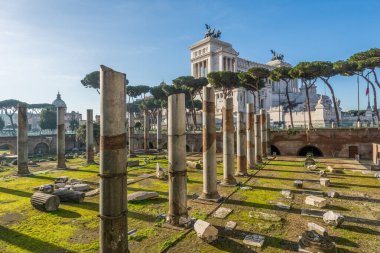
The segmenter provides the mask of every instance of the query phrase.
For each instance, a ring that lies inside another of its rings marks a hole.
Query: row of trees
[[[250,69],[246,72],[239,73],[227,71],[212,72],[208,74],[207,78],[195,78],[191,76],[181,76],[173,80],[172,85],[162,83],[156,86],[150,87],[146,85],[130,86],[126,86],[126,92],[128,96],[127,112],[149,112],[152,117],[152,121],[155,121],[157,111],[163,108],[167,108],[167,97],[172,94],[179,93],[186,93],[186,107],[192,118],[194,126],[197,126],[196,112],[202,108],[202,95],[201,93],[202,87],[209,83],[222,91],[224,98],[232,95],[233,89],[243,87],[254,96],[255,108],[261,108],[260,90],[265,86],[265,82],[270,79],[276,82],[282,82],[285,86],[285,93],[287,100],[290,115],[291,125],[294,128],[292,110],[295,106],[290,99],[288,89],[289,85],[293,79],[299,79],[304,87],[306,95],[306,109],[308,113],[309,126],[312,128],[311,110],[310,105],[309,90],[316,84],[317,80],[321,80],[328,88],[331,94],[334,107],[337,125],[340,126],[339,110],[331,78],[338,75],[345,76],[358,76],[366,81],[372,87],[374,98],[374,110],[378,119],[380,118],[377,108],[377,97],[375,84],[380,89],[380,85],[376,71],[380,66],[380,49],[376,48],[357,53],[347,59],[334,62],[324,61],[301,62],[293,67],[281,66],[271,70],[261,67],[255,67]],[[99,86],[99,71],[95,71],[85,76],[81,83],[86,87],[95,88],[98,92]],[[152,95],[147,97],[148,92]],[[198,96],[201,100],[196,100]]]

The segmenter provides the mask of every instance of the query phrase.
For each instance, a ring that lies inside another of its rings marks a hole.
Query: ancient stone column
[[[172,225],[177,226],[186,226],[189,222],[187,206],[187,187],[186,164],[186,140],[185,111],[185,94],[176,94],[169,96],[168,101],[168,163],[169,180],[169,212],[167,216],[167,222]]]
[[[203,119],[202,121],[203,127],[202,131],[203,141],[203,191],[200,198],[205,199],[214,200],[216,201],[221,198],[217,190],[217,181],[216,158],[216,137],[215,114],[215,89],[212,87],[203,87],[203,102],[202,115]]]
[[[87,159],[87,164],[91,164],[95,163],[94,158],[94,144],[93,121],[93,110],[91,109],[87,109],[87,113],[86,130],[86,149],[87,155],[86,153]]]
[[[247,168],[252,169],[256,168],[255,167],[255,150],[254,129],[254,120],[255,114],[254,105],[252,102],[251,104],[247,104],[246,125],[246,132],[247,142]]]
[[[261,136],[261,153],[262,157],[266,157],[267,155],[267,145],[266,136],[267,138],[266,131],[267,125],[266,114],[264,109],[260,109],[260,118]]]
[[[157,150],[159,151],[161,150],[162,140],[162,111],[160,110],[158,110],[157,117]]]
[[[247,167],[246,146],[246,129],[244,121],[244,112],[238,110],[237,115],[237,131],[236,129],[237,135],[237,168],[236,175],[239,176],[246,176],[247,174]]]
[[[28,128],[27,109],[26,104],[22,103],[18,104],[18,124],[17,145],[17,161],[18,173],[19,175],[23,175],[30,174],[28,167]]]
[[[65,114],[66,108],[64,107],[57,107],[57,168],[66,168],[65,159]]]
[[[266,152],[267,156],[271,155],[271,151],[270,134],[271,127],[270,124],[270,115],[268,112],[266,115],[266,124],[267,122],[266,129],[266,146],[267,150]]]
[[[147,110],[144,110],[144,152],[147,153],[148,153],[149,147],[149,115]]]
[[[261,163],[262,161],[261,144],[261,133],[260,120],[260,116],[261,115],[257,114],[255,116],[255,127],[254,131],[255,145],[255,164],[257,163]]]
[[[129,112],[129,129],[128,133],[129,147],[129,154],[133,154],[134,150],[134,128],[135,124],[134,121],[134,117],[133,112]]]
[[[102,65],[100,71],[101,108],[100,149],[100,201],[99,205],[100,217],[100,253],[115,253],[128,252],[127,217],[127,190],[126,186],[127,182],[126,169],[127,164],[126,147],[126,137],[125,124],[126,120],[125,103],[125,74],[113,70]]]
[[[229,97],[224,99],[223,114],[223,176],[222,185],[231,186],[236,185],[236,180],[234,176],[234,135],[233,112],[233,98]]]

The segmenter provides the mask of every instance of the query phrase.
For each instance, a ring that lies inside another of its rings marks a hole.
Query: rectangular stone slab
[[[221,207],[219,208],[214,212],[213,217],[218,218],[222,218],[222,219],[227,217],[232,211],[232,209]]]

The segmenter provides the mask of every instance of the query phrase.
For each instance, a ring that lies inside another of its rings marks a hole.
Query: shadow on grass
[[[30,252],[51,252],[64,253],[62,252],[69,253],[74,253],[74,252],[51,243],[40,240],[41,239],[34,238],[28,235],[23,234],[0,225],[0,240],[8,244],[11,244],[15,246]]]
[[[237,240],[241,241],[244,239],[245,235],[253,233],[261,235],[265,237],[265,242],[262,248],[271,247],[276,248],[285,251],[296,251],[298,248],[298,243],[289,240],[271,236],[270,235],[262,234],[250,231],[236,229],[232,231],[226,231],[223,227],[219,226],[215,226],[220,232],[222,238],[225,239],[226,243],[232,243],[231,247],[227,246],[224,242],[222,243],[217,242],[214,246],[223,250],[228,249],[232,250],[228,252],[252,252],[252,250],[247,248],[244,244],[240,244],[235,241],[230,239],[231,238],[237,239]]]
[[[0,187],[0,193],[3,193],[15,195],[17,196],[30,198],[31,197],[33,193],[24,191],[17,190],[5,188],[4,187]]]
[[[64,218],[79,218],[83,215],[79,214],[79,213],[64,209],[60,207],[59,208],[59,209],[53,212],[50,213],[53,215],[54,215]]]
[[[376,235],[379,236],[380,234],[380,232],[376,230],[371,229],[366,227],[362,227],[353,225],[341,225],[339,228],[351,231],[352,232],[354,232],[364,234]]]
[[[330,234],[330,236],[332,240],[333,241],[339,245],[341,245],[349,247],[353,247],[357,248],[359,245],[356,243],[348,239],[336,236],[331,236]]]

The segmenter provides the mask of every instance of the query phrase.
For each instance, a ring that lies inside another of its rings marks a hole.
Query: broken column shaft
[[[100,222],[100,253],[111,253],[128,252],[127,217],[127,183],[126,168],[127,164],[126,147],[126,137],[125,124],[126,120],[125,105],[125,74],[113,70],[102,65],[100,71],[101,108],[100,149],[100,203],[99,208],[101,221]]]
[[[65,114],[66,108],[64,107],[57,107],[57,168],[66,168],[65,159],[65,121],[64,123],[65,118]]]
[[[215,89],[212,87],[204,87],[203,90],[203,111],[202,109],[203,125],[202,133],[203,139],[203,192],[200,197],[203,199],[209,199],[218,200],[220,196],[217,190],[217,181],[216,158],[216,137],[215,114]]]
[[[91,109],[87,109],[87,113],[86,130],[86,149],[87,155],[86,153],[87,159],[86,157],[87,163],[87,164],[91,164],[95,163],[94,158],[94,144],[93,121],[93,110]]]
[[[168,97],[168,152],[169,192],[169,212],[167,218],[168,223],[175,226],[180,226],[187,225],[188,221],[187,198],[187,188],[186,165],[186,138],[185,115],[186,115],[185,108],[185,94],[175,94]]]
[[[262,162],[261,145],[261,135],[260,120],[260,116],[259,114],[255,114],[255,126],[254,130],[255,146],[255,152],[254,150],[255,156],[255,165],[256,163],[260,163]]]
[[[266,114],[264,109],[260,109],[260,118],[261,136],[261,153],[262,157],[266,157],[267,155],[267,140],[266,142],[267,132],[266,134],[267,123]]]
[[[135,127],[134,121],[134,117],[133,112],[129,112],[129,129],[128,134],[129,150],[129,154],[133,154],[134,150],[134,125]]]
[[[254,119],[255,115],[254,110],[254,105],[253,103],[251,104],[247,104],[246,126],[247,131],[246,129],[247,135],[246,133],[247,141],[247,168],[252,169],[256,168],[255,167],[255,150],[254,129]]]
[[[161,150],[162,140],[162,110],[159,109],[157,115],[157,150],[159,151]]]
[[[147,110],[144,110],[144,152],[147,153],[149,149],[149,114]]]
[[[242,111],[238,111],[237,114],[237,131],[236,129],[237,137],[237,170],[236,175],[239,176],[243,176],[247,175],[247,167],[246,146],[246,130],[244,120],[244,114]]]
[[[223,178],[222,185],[236,185],[236,180],[234,176],[234,136],[233,113],[233,98],[229,97],[224,99],[223,116]]]
[[[28,128],[27,109],[26,104],[20,103],[18,106],[18,124],[17,145],[17,159],[18,175],[25,175],[30,173],[28,167]]]
[[[266,144],[267,152],[266,150],[267,156],[271,155],[271,151],[270,136],[270,128],[271,130],[270,121],[270,115],[268,112],[266,115],[267,128],[266,126]]]

